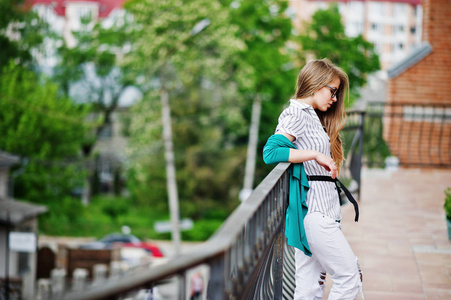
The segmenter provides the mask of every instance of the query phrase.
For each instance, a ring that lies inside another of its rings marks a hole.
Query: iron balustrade
[[[109,281],[99,286],[94,286],[83,292],[66,294],[61,299],[85,300],[92,299],[123,299],[132,292],[141,289],[150,289],[158,282],[174,275],[179,275],[182,279],[179,288],[179,299],[186,299],[185,275],[191,268],[202,265],[208,265],[210,275],[207,292],[209,299],[282,299],[282,270],[283,266],[285,214],[288,198],[289,181],[288,174],[289,163],[281,163],[275,167],[254,191],[249,198],[238,207],[225,222],[213,237],[188,254],[184,254],[172,258],[168,263],[135,273],[113,281]]]
[[[356,193],[360,200],[361,173],[362,165],[362,160],[364,145],[364,135],[365,111],[357,110],[351,110],[347,112],[347,118],[345,127],[341,130],[341,135],[343,146],[345,160],[341,169],[340,175],[340,179],[348,188],[352,193]],[[346,201],[347,197],[342,197],[342,200]]]
[[[395,156],[399,158],[399,164],[404,167],[442,167],[447,168],[451,167],[451,103],[387,102],[369,102],[366,109],[364,163],[370,167],[383,167],[385,157],[390,156]]]

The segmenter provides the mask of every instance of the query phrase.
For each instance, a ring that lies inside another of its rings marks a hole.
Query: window
[[[384,9],[383,4],[385,3],[379,2],[370,2],[369,5],[369,10],[372,14],[377,15],[383,15],[384,13]]]
[[[19,275],[23,275],[29,272],[30,271],[29,260],[29,254],[25,252],[19,252],[18,255],[18,273]]]
[[[404,33],[405,29],[404,25],[394,25],[394,34],[400,34]]]
[[[84,18],[91,18],[92,16],[91,8],[87,6],[78,6],[76,9],[76,15],[77,15],[79,19]]]
[[[351,37],[355,37],[363,33],[363,24],[360,22],[349,22],[346,26],[346,35]]]
[[[363,22],[355,22],[355,26],[357,29],[357,33],[359,34],[363,34],[363,31],[364,27]]]
[[[363,14],[364,12],[364,4],[362,2],[358,1],[350,1],[352,2],[347,2],[349,3],[348,6],[351,12],[352,13],[359,14]]]
[[[380,43],[374,43],[374,48],[376,53],[379,54],[381,53],[381,47]]]
[[[395,3],[394,6],[394,17],[398,17],[407,15],[407,5],[404,3]]]
[[[399,43],[395,43],[394,46],[394,51],[400,53],[402,53],[404,49],[405,45],[404,43],[400,42]]]
[[[416,17],[420,16],[419,15],[419,7],[417,6],[415,6],[413,10],[415,18]]]
[[[371,23],[371,30],[375,32],[381,32],[383,28],[384,27],[380,24],[376,23]]]

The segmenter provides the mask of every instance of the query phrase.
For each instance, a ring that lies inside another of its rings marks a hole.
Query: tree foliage
[[[99,114],[102,118],[102,126],[111,123],[111,114],[117,108],[119,100],[125,89],[131,85],[133,81],[125,68],[121,68],[121,59],[126,54],[129,41],[128,19],[126,15],[118,14],[112,21],[112,26],[106,26],[94,21],[90,15],[82,17],[80,29],[72,32],[76,42],[75,46],[70,45],[64,40],[57,52],[61,60],[54,70],[54,80],[59,83],[63,95],[72,97],[77,103],[91,103],[92,112]]]
[[[169,92],[173,123],[172,125],[181,210],[183,215],[198,218],[215,206],[234,208],[240,184],[239,168],[244,157],[236,153],[234,146],[236,137],[247,131],[241,112],[241,104],[236,83],[233,79],[236,75],[234,56],[246,46],[237,36],[237,27],[230,23],[229,10],[217,1],[198,0],[187,3],[178,0],[156,1],[130,1],[126,7],[133,15],[136,22],[132,52],[127,58],[130,66],[138,73],[144,97],[135,109],[131,125],[131,150],[132,156],[129,174],[129,183],[136,200],[142,203],[149,203],[163,210],[166,206],[166,189],[163,150],[161,136],[161,111],[159,91],[163,88]]]
[[[238,26],[239,37],[246,43],[246,50],[241,52],[237,62],[238,67],[248,64],[250,71],[247,80],[251,81],[252,85],[240,84],[240,93],[244,96],[243,116],[250,121],[252,103],[257,96],[263,99],[259,134],[259,145],[257,149],[261,149],[267,137],[273,133],[277,120],[278,115],[294,90],[294,84],[297,70],[293,62],[294,57],[290,54],[289,43],[292,39],[292,22],[286,13],[288,3],[286,1],[274,0],[255,1],[249,0],[231,1],[231,8],[232,22]],[[258,150],[257,168],[257,182],[267,174],[270,168],[263,165],[261,157],[261,151]],[[238,142],[246,147],[249,139],[247,129],[245,133]]]
[[[351,97],[354,98],[358,95],[358,91],[366,82],[366,75],[380,69],[379,58],[375,52],[373,44],[365,40],[361,35],[356,37],[347,37],[341,19],[337,5],[333,5],[325,10],[319,10],[315,12],[310,23],[306,25],[305,32],[298,37],[303,51],[299,52],[301,61],[305,62],[309,55],[318,58],[322,58],[327,57],[334,63],[342,68],[349,75]]]
[[[14,60],[16,63],[30,66],[33,59],[32,54],[32,50],[39,51],[43,41],[44,35],[48,33],[48,27],[46,23],[40,19],[38,15],[33,12],[20,0],[0,0],[0,70],[7,65],[10,60]]]
[[[0,140],[0,149],[30,159],[25,171],[16,182],[16,196],[31,201],[43,203],[47,201],[57,200],[65,195],[69,195],[73,188],[80,183],[80,174],[84,171],[78,158],[87,127],[82,121],[87,112],[83,107],[74,105],[69,99],[58,97],[56,86],[32,72],[12,63],[3,68],[0,80],[0,130],[3,134]]]
[[[287,94],[287,90],[291,91],[292,85],[287,83],[293,74],[292,57],[288,56],[287,42],[291,39],[292,23],[285,13],[287,6],[287,2],[278,0],[266,0],[257,2],[249,0],[232,2],[232,7],[231,12],[232,18],[232,22],[238,26],[238,31],[240,38],[246,43],[246,51],[240,52],[241,64],[248,64],[252,69],[251,77],[254,84],[251,86],[243,85],[244,91],[250,94],[260,93],[265,94],[272,100],[276,100],[280,104],[279,97]]]

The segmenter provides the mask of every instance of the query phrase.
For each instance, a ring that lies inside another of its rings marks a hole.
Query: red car
[[[138,238],[130,234],[113,233],[106,236],[96,242],[89,243],[81,246],[80,248],[87,249],[110,249],[116,246],[120,246],[134,248],[140,248],[145,250],[153,256],[153,257],[158,258],[164,257],[163,253],[161,252],[159,248],[156,244],[147,242],[143,242]]]

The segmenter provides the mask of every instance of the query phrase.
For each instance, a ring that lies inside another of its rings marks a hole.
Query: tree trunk
[[[163,136],[165,148],[166,172],[167,184],[172,230],[172,238],[174,245],[176,255],[179,253],[181,240],[179,225],[179,205],[177,185],[176,180],[175,161],[173,148],[172,133],[170,110],[168,93],[164,85],[163,81],[160,93],[162,108]]]
[[[82,197],[82,204],[86,206],[89,204],[91,195],[91,183],[88,176],[86,179],[85,177],[83,190]]]
[[[255,175],[256,155],[258,139],[259,124],[260,120],[261,108],[261,98],[259,94],[257,94],[254,99],[253,103],[250,129],[249,138],[249,142],[247,150],[247,154],[245,170],[244,184],[243,189],[240,193],[240,200],[245,201],[249,196],[252,192],[253,184]]]

